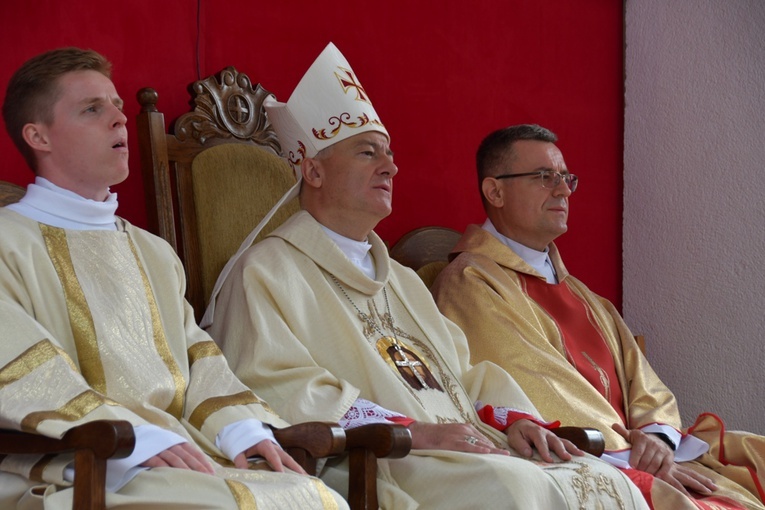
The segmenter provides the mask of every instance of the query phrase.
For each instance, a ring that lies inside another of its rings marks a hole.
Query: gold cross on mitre
[[[355,100],[364,102],[371,104],[363,87],[358,81],[352,70],[337,66],[338,68],[344,74],[342,75],[336,71],[334,74],[338,79],[345,93],[347,93],[349,89],[355,89],[357,94]]]

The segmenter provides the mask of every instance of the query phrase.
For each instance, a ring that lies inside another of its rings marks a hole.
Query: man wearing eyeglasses
[[[567,230],[569,198],[577,188],[578,178],[569,172],[553,132],[537,125],[516,125],[495,131],[484,139],[477,152],[478,179],[487,220],[482,226],[470,225],[451,254],[452,261],[441,273],[431,289],[441,311],[462,328],[468,338],[472,363],[492,361],[509,371],[542,414],[559,416],[564,425],[598,427],[606,436],[605,460],[625,470],[641,490],[652,508],[680,509],[713,508],[763,508],[763,438],[743,433],[725,433],[725,451],[718,444],[725,429],[715,415],[703,415],[690,430],[682,431],[675,397],[654,373],[615,307],[569,274],[553,241]]]

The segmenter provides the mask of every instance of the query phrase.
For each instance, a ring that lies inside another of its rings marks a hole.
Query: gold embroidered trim
[[[74,269],[64,229],[40,224],[41,232],[46,244],[47,250],[62,285],[79,364],[82,374],[90,386],[100,393],[106,393],[106,380],[103,366],[101,362],[94,323],[88,304]]]
[[[253,495],[247,487],[242,483],[237,481],[226,479],[225,481],[239,509],[244,510],[257,510],[257,504]]]
[[[325,484],[319,480],[314,477],[311,481],[319,494],[322,504],[323,508],[327,510],[337,510],[338,508],[337,502]]]
[[[104,404],[116,405],[116,403],[110,400],[105,398],[92,390],[88,389],[72,399],[58,409],[46,411],[39,411],[28,414],[21,422],[21,429],[28,432],[35,432],[42,421],[52,419],[72,422],[80,419],[93,410]]]
[[[609,402],[611,401],[612,393],[610,381],[607,374],[592,358],[586,351],[581,351],[581,353],[586,359],[590,364],[594,370],[598,373],[599,379],[604,388],[604,396]]]
[[[172,376],[175,386],[175,390],[173,399],[166,411],[178,419],[182,417],[186,384],[183,376],[170,350],[161,320],[153,291],[132,239],[128,236],[129,245],[134,257],[142,279],[151,315],[153,333],[155,346],[161,358]]]
[[[221,356],[222,354],[219,348],[213,341],[201,341],[188,348],[189,365],[191,366],[200,359],[208,357]]]
[[[29,475],[29,479],[33,481],[40,482],[44,482],[43,474],[44,470],[49,464],[56,456],[52,454],[48,454],[43,456],[42,456],[40,460],[34,464],[30,471]]]
[[[362,113],[356,117],[356,120],[351,120],[351,116],[349,112],[344,112],[339,115],[330,117],[327,121],[331,129],[329,133],[326,132],[326,128],[316,129],[318,128],[312,128],[312,132],[315,137],[320,140],[330,140],[336,136],[344,125],[350,128],[359,128],[369,124],[377,125],[383,127],[382,123],[377,119],[370,119],[366,113]]]
[[[199,430],[210,415],[226,407],[238,405],[260,404],[270,412],[272,412],[265,402],[261,401],[255,394],[248,390],[232,395],[211,398],[206,400],[197,406],[189,418],[189,423],[194,427]]]
[[[593,474],[592,469],[590,465],[575,461],[571,462],[547,467],[551,470],[560,470],[573,471],[571,480],[571,484],[576,494],[578,501],[578,509],[583,510],[594,506],[611,508],[611,505],[604,505],[603,498],[608,499],[615,503],[615,508],[622,510],[626,510],[626,505],[621,495],[614,478],[610,477],[603,473]],[[576,467],[572,469],[572,464]]]
[[[0,388],[13,383],[28,375],[45,363],[60,355],[76,370],[73,361],[63,351],[52,344],[49,339],[44,339],[29,348],[18,356],[4,367],[0,372]]]

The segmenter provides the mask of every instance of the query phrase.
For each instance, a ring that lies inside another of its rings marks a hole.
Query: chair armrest
[[[132,424],[126,421],[95,420],[72,428],[60,439],[50,438],[37,434],[4,429],[0,429],[0,454],[56,454],[74,451],[74,465],[75,477],[74,481],[73,508],[80,510],[100,510],[105,508],[106,461],[110,458],[124,458],[131,454],[135,446],[135,437]]]
[[[406,426],[395,424],[370,424],[346,430],[346,450],[357,448],[368,449],[376,458],[399,458],[404,457],[410,452],[412,440],[411,433]]]
[[[279,429],[274,429],[274,435],[279,444],[311,475],[316,475],[316,462],[319,458],[335,456],[343,453],[346,447],[346,437],[342,428],[335,423],[315,422],[306,422]]]
[[[347,440],[347,449],[349,453],[349,479],[348,502],[351,509],[356,510],[374,510],[378,509],[377,488],[377,459],[382,457],[389,458],[400,458],[406,456],[411,449],[411,433],[407,427],[397,424],[371,424],[346,430]]]
[[[562,427],[552,430],[558,437],[569,440],[580,449],[599,458],[605,450],[605,440],[603,435],[599,430],[592,428],[587,428],[567,426],[568,427]]]
[[[6,429],[0,429],[0,453],[7,454],[51,454],[62,453],[86,449],[91,451],[96,458],[104,459],[111,458],[124,458],[131,454],[135,445],[135,438],[132,424],[126,421],[95,420],[70,429],[61,439],[52,438],[33,433],[29,433]]]

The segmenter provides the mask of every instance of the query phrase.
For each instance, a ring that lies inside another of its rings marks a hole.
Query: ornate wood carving
[[[262,115],[263,102],[271,94],[259,84],[254,88],[248,76],[239,72],[233,67],[227,67],[217,76],[212,76],[194,83],[191,88],[192,100],[194,110],[180,117],[175,124],[174,134],[182,142],[190,138],[203,145],[210,139],[217,138],[229,139],[234,138],[245,142],[249,141],[261,146],[268,146],[276,155],[281,155],[281,148],[274,132],[265,115]]]

